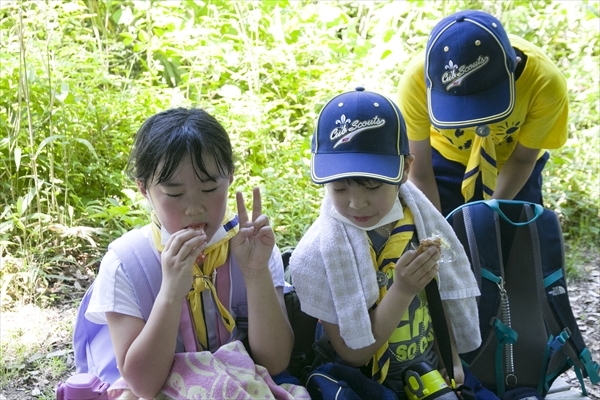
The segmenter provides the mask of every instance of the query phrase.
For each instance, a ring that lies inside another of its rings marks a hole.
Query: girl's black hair
[[[217,179],[207,171],[205,161],[207,157],[214,159],[220,176],[228,177],[234,172],[234,159],[230,140],[228,134],[219,122],[210,114],[200,108],[174,108],[156,114],[145,121],[136,134],[133,147],[130,154],[126,171],[131,178],[142,181],[145,186],[156,176],[156,183],[161,183],[171,178],[183,157],[189,154],[197,176],[200,178],[199,171],[212,180]],[[161,160],[163,163],[159,171],[158,168]]]

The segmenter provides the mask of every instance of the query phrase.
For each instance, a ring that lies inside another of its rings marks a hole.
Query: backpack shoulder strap
[[[76,369],[77,373],[90,373],[99,377],[102,381],[112,384],[120,377],[116,362],[109,330],[107,324],[96,324],[84,318],[94,287],[93,282],[84,295],[78,309],[73,335],[73,346]],[[123,266],[123,269],[131,282],[145,319],[149,316],[155,298],[160,288],[162,273],[159,261],[151,247],[149,241],[140,230],[133,230],[112,242],[109,246],[117,255]]]
[[[438,283],[437,279],[432,279],[425,288],[428,306],[433,326],[434,335],[437,342],[441,357],[452,386],[452,389],[455,389],[454,373],[452,353],[452,349],[449,328],[446,319],[446,317],[438,287]]]
[[[109,245],[109,249],[113,250],[117,255],[122,264],[123,270],[132,284],[133,289],[140,305],[144,320],[148,319],[153,305],[160,289],[162,278],[162,271],[160,261],[149,241],[141,229],[133,229],[114,241]]]
[[[236,325],[239,329],[248,330],[248,310],[246,288],[244,279],[241,270],[232,252],[229,256],[229,265],[221,267],[228,267],[229,269],[230,290],[231,308],[234,312],[236,316]]]
[[[471,267],[480,289],[481,295],[478,299],[479,320],[482,344],[479,348],[460,356],[468,364],[475,362],[492,340],[494,335],[493,322],[498,314],[500,303],[500,286],[504,282],[503,256],[499,223],[497,214],[482,201],[469,203],[458,208],[448,215],[447,219],[463,246],[468,257]]]
[[[549,351],[561,348],[577,369],[582,370],[582,377],[588,376],[593,385],[600,382],[599,365],[591,359],[591,354],[584,341],[572,311],[568,295],[564,258],[565,258],[564,243],[560,222],[557,215],[553,211],[545,209],[543,214],[537,221],[542,262],[543,285],[547,299],[544,309],[544,318],[550,329],[555,335],[549,344]],[[549,364],[548,371],[556,370],[556,368]],[[553,380],[556,376],[550,375],[547,380]]]
[[[73,342],[74,360],[77,373],[90,373],[100,375],[100,372],[97,367],[105,361],[102,357],[96,357],[95,348],[94,344],[100,342],[101,347],[107,345],[112,346],[108,332],[104,325],[94,323],[90,321],[84,316],[87,309],[93,292],[94,283],[93,281],[83,296],[78,308],[73,334]],[[119,378],[115,363],[114,368],[110,368],[109,377],[103,376],[102,380],[106,381],[109,380],[113,381]],[[112,361],[109,356],[107,363],[112,365]],[[102,333],[103,329],[107,332]]]

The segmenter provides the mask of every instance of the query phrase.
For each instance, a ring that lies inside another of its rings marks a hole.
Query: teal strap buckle
[[[516,343],[518,337],[518,333],[514,330],[505,324],[497,318],[495,318],[492,325],[494,326],[497,340],[499,345],[512,344]]]
[[[550,359],[555,352],[561,350],[564,345],[571,335],[570,329],[566,328],[556,337],[550,335],[547,345],[545,353],[542,371],[542,379],[540,379],[538,387],[538,392],[542,393],[544,389],[547,392],[549,388],[549,382],[554,379],[557,374],[555,373],[549,373],[547,376],[546,373]]]
[[[587,374],[592,384],[597,384],[600,382],[600,378],[599,373],[600,367],[597,362],[593,362],[590,351],[586,348],[580,353],[579,358],[582,363]]]

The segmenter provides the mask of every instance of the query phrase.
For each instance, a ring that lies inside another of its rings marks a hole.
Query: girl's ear
[[[145,183],[141,180],[140,179],[136,179],[136,183],[141,194],[147,198],[148,196],[148,194]]]
[[[410,168],[412,163],[414,159],[414,155],[410,154],[404,156],[404,168],[403,175],[401,183],[404,184],[408,179]]]
[[[231,185],[234,179],[234,175],[232,172],[229,177],[229,185]]]

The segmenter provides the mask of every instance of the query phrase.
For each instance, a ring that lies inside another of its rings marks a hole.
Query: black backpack
[[[313,347],[315,341],[316,333],[317,319],[305,313],[301,310],[300,303],[296,292],[294,290],[284,295],[288,318],[294,333],[295,341],[288,370],[290,374],[299,379],[303,383],[315,360],[315,351]],[[291,284],[292,282],[288,267],[290,259],[293,249],[283,251],[282,256],[284,267],[286,281]]]
[[[501,397],[505,392],[518,388],[532,388],[544,397],[553,381],[562,373],[573,367],[581,384],[583,394],[586,395],[583,378],[588,377],[593,385],[600,382],[598,363],[592,360],[573,315],[569,300],[564,263],[564,245],[558,215],[538,204],[517,201],[490,200],[468,203],[451,212],[447,218],[464,247],[481,290],[481,296],[478,300],[482,345],[477,349],[461,356],[475,376],[488,388]]]

